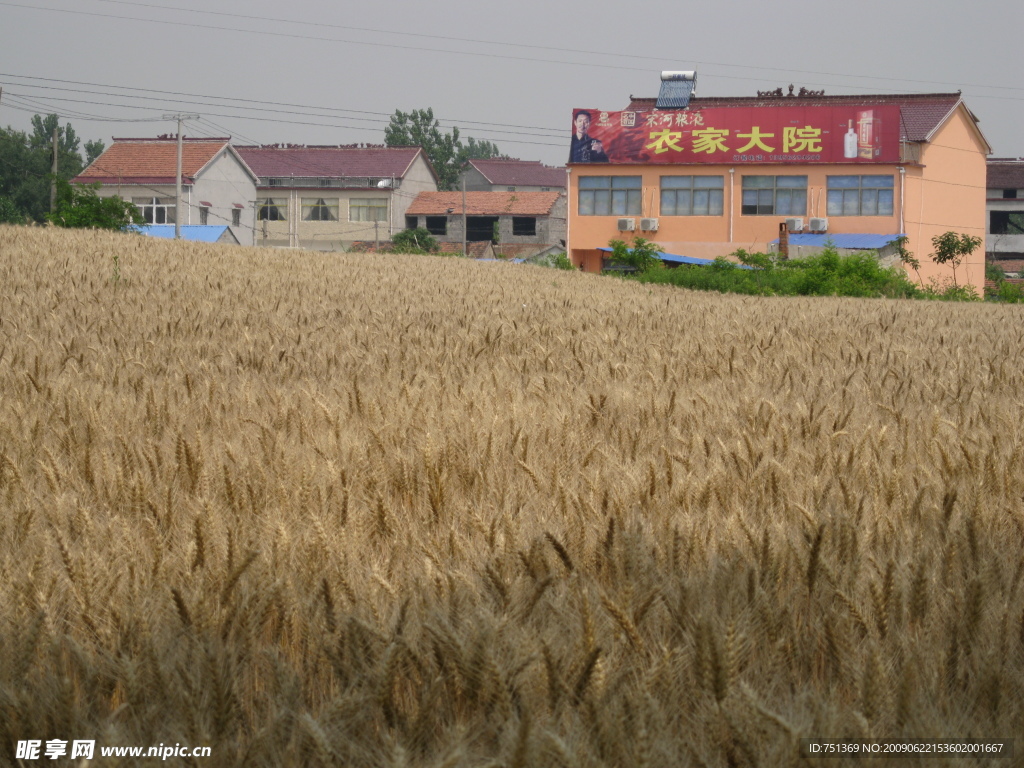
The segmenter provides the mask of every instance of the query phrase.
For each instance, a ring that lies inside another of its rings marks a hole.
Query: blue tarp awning
[[[181,225],[182,240],[198,242],[217,243],[229,227],[225,225]],[[169,239],[175,239],[175,225],[156,225],[146,224],[130,228],[148,236]]]
[[[799,246],[822,247],[830,243],[837,248],[856,250],[877,250],[886,246],[904,235],[897,234],[869,234],[865,233],[831,234],[790,234],[788,240],[790,246]],[[776,238],[771,244],[778,245],[780,239]]]
[[[699,258],[673,254],[659,251],[656,255],[664,262],[674,264],[684,264],[700,266],[709,266],[713,264],[713,260]],[[741,269],[755,269],[752,267],[734,262],[734,266]],[[608,247],[601,247],[596,250],[611,253],[612,249]]]

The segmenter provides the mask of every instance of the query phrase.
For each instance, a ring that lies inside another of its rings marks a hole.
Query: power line
[[[504,59],[508,60],[616,70],[650,72],[650,68],[630,67],[598,63],[591,61],[583,62],[538,58],[534,56],[516,56],[491,52],[485,53],[389,43],[306,35],[277,31],[270,31],[168,20],[151,19],[87,11],[55,8],[1,1],[0,5],[31,10],[64,13],[172,26],[326,42],[456,55]],[[815,72],[792,69],[780,69],[776,71],[795,74],[876,80],[891,82],[911,82],[930,85],[949,85],[939,81],[916,80],[888,77]],[[533,48],[538,46],[490,41],[480,41],[423,34],[422,36],[435,39],[514,47]],[[316,23],[317,27],[337,28],[352,31],[373,31],[385,34],[416,34]],[[714,74],[710,77],[766,82],[775,82],[770,79],[747,76]],[[979,84],[957,84],[962,88],[995,88],[1023,92],[1024,88],[1011,86],[991,86]],[[613,53],[566,49],[566,53],[579,53],[608,59]],[[289,21],[267,17],[242,17],[226,14],[237,21],[241,18],[272,21],[280,23]],[[741,65],[706,62],[698,62],[708,66],[728,66],[755,69]],[[664,61],[660,58],[636,56],[638,58],[653,61]],[[1002,98],[975,94],[976,98]],[[813,82],[808,85],[836,85]],[[625,57],[635,56],[628,54],[613,54]],[[757,71],[764,72],[764,67],[757,67]],[[190,9],[189,13],[202,13]]]
[[[159,99],[166,100],[168,96],[182,96],[213,101],[218,105],[225,106],[224,102],[236,102],[255,105],[246,109],[263,109],[268,106],[285,107],[292,111],[296,109],[339,113],[346,119],[354,119],[343,113],[375,116],[390,119],[390,113],[283,102],[249,99],[227,96],[209,95],[95,83],[53,78],[47,78],[6,73],[0,73],[0,77],[5,77],[26,80],[61,83],[69,85],[108,88],[132,92],[157,94],[157,97],[141,97],[130,94],[101,94],[136,98]],[[439,124],[445,127],[453,127],[457,125],[478,125],[555,132],[561,135],[566,129],[455,119],[438,119]],[[69,90],[79,93],[88,92],[77,88],[55,88],[55,90]],[[48,87],[34,85],[30,87],[44,89]],[[242,108],[232,104],[232,108]]]

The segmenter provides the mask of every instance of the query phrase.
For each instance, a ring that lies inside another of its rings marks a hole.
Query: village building
[[[117,196],[136,204],[148,225],[227,226],[231,235],[218,234],[222,241],[253,244],[254,212],[252,204],[256,194],[256,176],[231,145],[228,137],[209,139],[182,137],[182,211],[179,218],[176,203],[177,169],[177,136],[165,135],[154,138],[114,138],[111,145],[71,182],[78,184],[100,183],[98,194],[102,197]]]
[[[567,184],[566,167],[552,167],[544,165],[539,161],[529,161],[505,158],[475,159],[467,161],[462,173],[462,180],[467,191],[496,191],[513,192],[540,191],[544,192],[555,191],[565,192]]]
[[[991,158],[987,165],[986,200],[988,223],[985,238],[986,258],[999,262],[1005,271],[1017,274],[1024,273],[1024,158]]]
[[[923,278],[949,279],[952,272],[931,262],[932,238],[949,230],[983,238],[985,230],[986,155],[992,151],[959,93],[825,96],[823,92],[775,90],[752,97],[700,97],[675,93],[666,85],[676,73],[665,73],[659,98],[632,98],[624,110],[575,109],[573,115],[568,194],[569,251],[572,262],[587,271],[601,271],[603,248],[613,239],[629,241],[638,235],[655,242],[663,252],[710,259],[740,250],[767,252],[780,235],[827,234],[839,245],[849,236],[871,235],[885,245],[906,234],[906,247],[920,259]],[[958,280],[982,288],[985,256],[980,249],[958,269]]]
[[[558,191],[497,192],[476,191],[468,192],[425,192],[418,195],[406,212],[406,229],[422,227],[442,243],[482,242],[487,241],[497,245],[544,246],[526,250],[532,254],[556,245],[563,252],[566,222],[566,197]],[[521,250],[515,254],[522,257]]]
[[[335,251],[348,250],[354,242],[367,241],[376,243],[390,241],[393,234],[403,228],[407,209],[418,193],[437,189],[437,175],[420,147],[388,147],[371,145],[327,146],[266,145],[262,146],[237,146],[237,152],[260,178],[255,199],[256,245]]]

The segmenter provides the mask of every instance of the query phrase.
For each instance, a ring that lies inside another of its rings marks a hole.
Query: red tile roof
[[[423,151],[418,147],[385,147],[381,146],[359,147],[286,146],[236,146],[235,149],[265,186],[267,177],[320,177],[333,178],[356,177],[403,178],[416,158]]]
[[[902,114],[901,139],[908,141],[927,141],[931,133],[961,101],[962,96],[958,93],[805,96],[801,97],[695,97],[691,99],[689,108],[796,106],[870,105],[893,104],[900,106]],[[654,110],[656,98],[632,97],[627,110]]]
[[[1009,159],[999,158],[989,160],[987,164],[987,189],[1024,189],[1024,158],[1018,159]]]
[[[471,215],[524,215],[541,216],[549,214],[560,193],[555,191],[547,192],[466,192],[466,214]],[[413,201],[406,213],[410,215],[444,215],[451,209],[458,215],[462,214],[462,192],[420,192]]]
[[[110,146],[79,175],[71,181],[80,183],[104,182],[111,183],[174,184],[176,175],[177,140],[172,138],[136,139],[115,138]],[[191,183],[195,176],[228,145],[228,139],[192,139],[185,137],[183,141],[182,156],[182,175],[185,183]]]
[[[565,188],[567,184],[565,167],[551,167],[544,165],[539,161],[527,161],[515,159],[476,159],[468,161],[492,184],[507,186],[541,186]]]

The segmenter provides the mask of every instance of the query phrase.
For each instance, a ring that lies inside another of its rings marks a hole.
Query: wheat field
[[[16,764],[12,745],[23,739],[96,739],[98,744],[209,744],[213,756],[166,765],[245,766],[838,766],[842,761],[800,758],[798,740],[811,737],[1010,737],[1024,733],[1024,326],[1020,307],[850,299],[771,299],[696,293],[554,270],[435,257],[320,254],[164,242],[117,234],[0,226],[0,764]],[[991,765],[992,761],[902,759],[896,765]],[[152,764],[104,757],[100,766]]]

